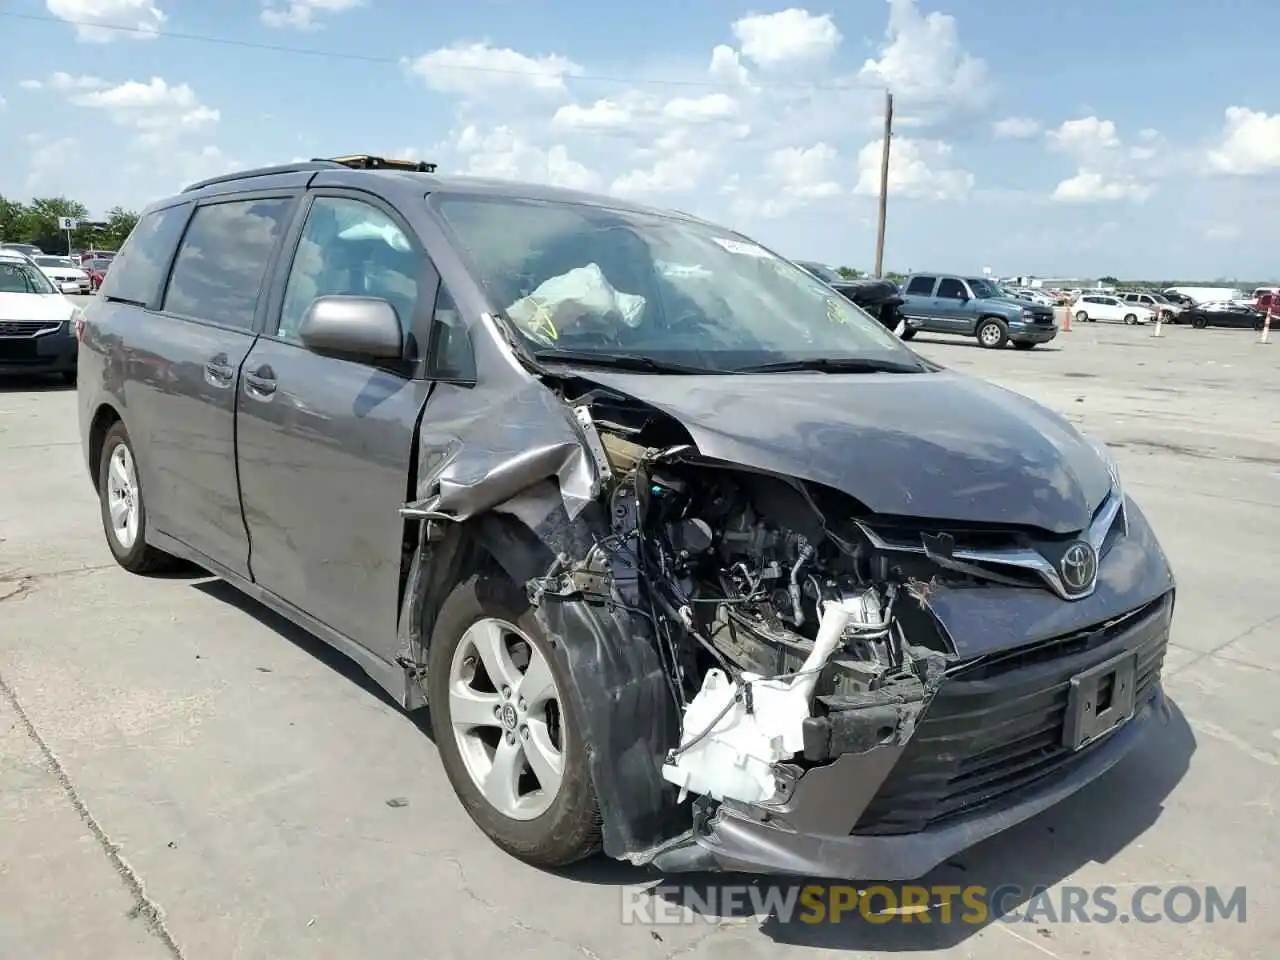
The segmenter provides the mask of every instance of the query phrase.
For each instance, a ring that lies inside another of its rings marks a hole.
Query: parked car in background
[[[1131,325],[1154,322],[1156,315],[1150,307],[1142,304],[1128,302],[1117,295],[1084,293],[1076,299],[1071,308],[1076,322],[1120,322]]]
[[[84,263],[95,260],[110,260],[114,259],[116,255],[115,251],[92,250],[79,253],[79,260]]]
[[[0,249],[0,374],[28,373],[33,374],[55,374],[70,382],[75,380],[77,364],[77,334],[81,311],[58,291],[46,275],[29,257],[15,251]]]
[[[1164,554],[1106,447],[1039,403],[922,358],[814,276],[736,232],[683,214],[548,186],[362,167],[349,158],[225,174],[148,207],[85,315],[78,403],[82,448],[110,556],[136,574],[187,558],[345,653],[404,709],[428,707],[438,755],[462,808],[502,850],[549,869],[596,853],[669,871],[711,869],[892,880],[917,878],[964,849],[1040,813],[1102,775],[1171,716],[1160,682],[1177,588]],[[961,281],[1009,331],[1028,308]],[[1112,792],[1113,816],[1132,798]]]
[[[1058,332],[1052,308],[1018,300],[989,279],[932,273],[910,275],[904,286],[903,303],[900,309],[905,320],[903,339],[911,339],[920,331],[976,337],[981,347],[1000,348],[1011,342],[1017,349],[1028,349],[1054,339]]]
[[[91,283],[91,291],[97,291],[106,277],[113,261],[109,259],[98,259],[85,262],[83,267]]]
[[[1265,320],[1265,314],[1252,306],[1246,306],[1230,301],[1223,301],[1197,305],[1184,312],[1183,321],[1198,329],[1216,326],[1262,330]]]
[[[1147,308],[1164,322],[1169,323],[1177,323],[1185,308],[1180,304],[1175,303],[1161,293],[1143,292],[1128,292],[1121,295],[1124,302],[1130,304],[1136,304]]]
[[[887,329],[899,335],[904,331],[905,325],[900,310],[903,299],[897,284],[890,280],[869,278],[848,279],[830,267],[810,261],[795,262],[817,279],[822,281],[877,320]]]
[[[87,272],[71,258],[42,255],[38,255],[31,258],[51,282],[57,286],[61,293],[87,295],[92,292],[93,286]]]
[[[1261,292],[1255,291],[1257,295],[1253,305],[1255,309],[1263,313],[1271,312],[1275,315],[1280,314],[1280,292],[1272,291],[1265,291]]]
[[[44,251],[39,247],[32,244],[13,242],[0,243],[0,250],[6,250],[20,253],[28,257],[40,256],[44,255]]]

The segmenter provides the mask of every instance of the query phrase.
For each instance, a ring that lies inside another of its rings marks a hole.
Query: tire
[[[1193,328],[1198,329],[1205,329],[1208,325],[1207,318],[1202,316],[1198,316],[1193,319],[1192,324]]]
[[[1004,347],[1008,341],[1008,335],[1007,328],[1003,322],[994,318],[988,318],[980,322],[975,332],[978,341],[981,346],[988,349],[999,349]]]
[[[176,566],[176,558],[146,543],[146,509],[137,467],[137,459],[123,423],[118,421],[108,429],[104,439],[98,470],[98,485],[101,517],[107,542],[113,556],[119,565],[135,574],[153,573]],[[116,498],[113,491],[119,487],[112,479],[113,461],[119,449],[126,452],[119,458],[132,466],[132,537],[124,537],[118,532],[112,518],[112,503]]]
[[[1015,349],[1024,350],[1032,350],[1037,344],[1033,342],[1015,341],[1013,345]]]
[[[906,326],[900,335],[900,339],[904,341],[910,341],[915,337],[918,331],[916,329]]]
[[[1076,322],[1081,323],[1089,322],[1090,319],[1086,311],[1082,310],[1075,313],[1075,318]]]
[[[1123,320],[1126,325],[1136,325],[1138,322],[1137,316],[1133,314],[1125,314]]]
[[[457,796],[473,821],[499,848],[532,865],[544,868],[562,867],[598,852],[601,844],[601,817],[590,771],[586,734],[578,721],[565,674],[521,591],[503,574],[478,574],[458,585],[444,601],[432,631],[428,659],[428,704],[441,760]],[[517,713],[518,684],[509,699],[489,690],[503,685],[489,681],[472,628],[484,624],[510,626],[519,632],[515,653],[508,651],[507,670],[520,661],[520,642],[531,645],[550,672],[559,724],[553,728],[551,709],[541,710],[530,703],[528,714]],[[521,785],[540,781],[529,767],[514,782],[513,796],[529,805],[516,817],[485,796],[478,782],[498,752],[489,742],[514,747],[526,767],[529,744],[557,747],[561,765],[560,784],[550,801],[533,793],[520,797]],[[469,729],[455,729],[455,709],[467,701],[455,695],[465,691],[495,706],[492,718],[485,708],[481,724]],[[521,736],[530,729],[540,729],[543,735]]]

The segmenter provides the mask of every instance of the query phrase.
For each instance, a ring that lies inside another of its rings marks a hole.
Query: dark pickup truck
[[[931,273],[911,275],[906,283],[901,311],[906,325],[901,337],[909,340],[919,331],[976,337],[980,345],[987,348],[1000,348],[1011,342],[1016,348],[1027,349],[1054,339],[1059,333],[1052,308],[1017,300],[992,280]]]

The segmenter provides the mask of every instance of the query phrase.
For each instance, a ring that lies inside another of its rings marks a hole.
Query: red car
[[[116,251],[86,251],[80,253],[78,259],[82,265],[94,260],[112,260],[116,255]]]
[[[111,259],[91,259],[82,261],[82,269],[88,274],[93,292],[98,290],[112,262]]]

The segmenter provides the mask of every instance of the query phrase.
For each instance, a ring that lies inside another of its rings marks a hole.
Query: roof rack
[[[352,168],[369,170],[390,169],[424,173],[434,173],[437,169],[437,164],[425,161],[387,159],[380,157],[368,155],[353,155],[341,157],[329,158],[328,161]]]
[[[434,173],[437,169],[436,163],[421,161],[388,159],[370,155],[351,155],[334,158],[316,158],[311,160],[287,164],[267,166],[223,174],[193,183],[183,189],[183,193],[196,191],[209,186],[251,178],[309,171],[331,170],[338,167],[366,170],[381,170],[386,169],[425,173]]]

